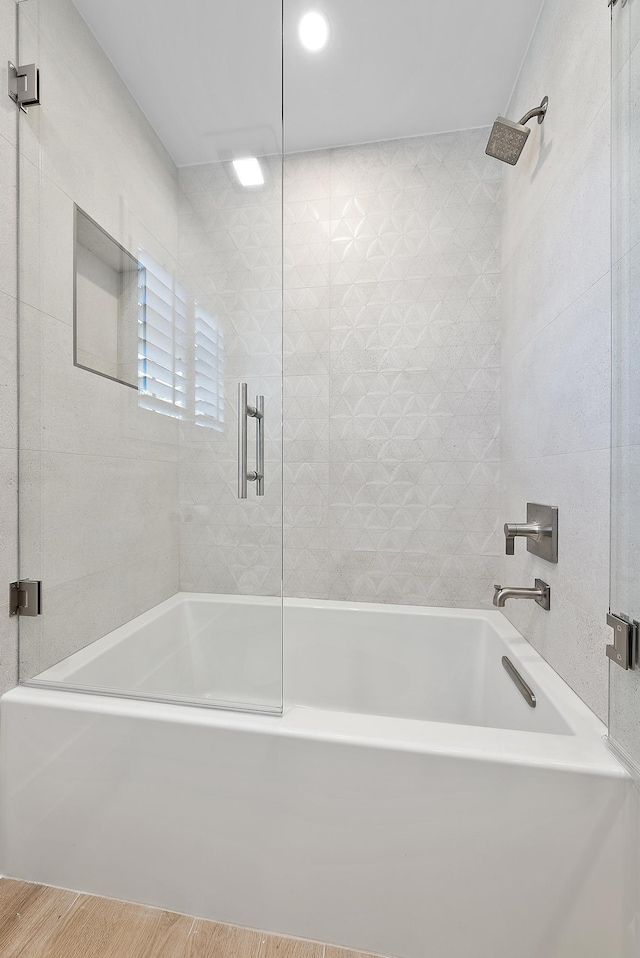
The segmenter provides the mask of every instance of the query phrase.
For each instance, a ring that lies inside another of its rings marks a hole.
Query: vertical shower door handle
[[[256,495],[264,496],[264,396],[257,396],[255,407],[248,404],[247,383],[238,383],[238,499],[247,499],[247,485],[248,481],[256,482]],[[248,417],[256,418],[256,470],[248,471]]]

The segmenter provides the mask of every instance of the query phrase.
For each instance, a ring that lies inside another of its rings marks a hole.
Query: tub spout
[[[494,585],[494,591],[493,604],[500,609],[504,607],[508,599],[532,599],[544,609],[549,612],[550,606],[550,588],[548,584],[539,579],[535,579],[535,588],[506,587],[504,588],[499,585]]]

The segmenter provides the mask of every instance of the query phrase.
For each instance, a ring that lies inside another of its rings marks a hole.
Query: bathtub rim
[[[67,657],[81,663],[89,662],[169,610],[189,600],[214,604],[263,605],[286,608],[375,613],[386,616],[416,616],[432,619],[465,619],[486,623],[507,646],[514,664],[532,684],[544,690],[571,732],[567,734],[526,731],[336,711],[286,704],[286,691],[282,709],[221,704],[105,688],[99,689],[48,680],[29,679],[3,695],[0,702],[54,706],[69,710],[168,721],[190,721],[200,725],[266,733],[305,736],[321,740],[378,747],[407,749],[428,753],[464,755],[468,757],[570,767],[607,774],[618,772],[622,767],[606,745],[607,727],[500,611],[314,599],[268,597],[178,592],[129,622]]]
[[[229,733],[294,737],[347,747],[356,746],[387,751],[413,752],[427,756],[447,756],[481,762],[540,767],[610,777],[629,778],[629,774],[607,745],[605,725],[594,715],[590,730],[576,735],[559,735],[376,716],[316,709],[299,706],[286,707],[281,715],[273,715],[173,704],[39,687],[18,686],[0,697],[0,726],[3,712],[26,709],[46,712],[52,709],[66,713],[72,721],[85,722],[94,716],[126,723],[151,722],[194,726]]]

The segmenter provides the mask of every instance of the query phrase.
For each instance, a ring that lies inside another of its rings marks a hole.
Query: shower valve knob
[[[505,553],[510,556],[515,555],[515,538],[520,537],[527,539],[527,551],[553,563],[558,562],[557,541],[558,519],[558,511],[556,507],[551,507],[535,503],[527,503],[527,523],[504,523]]]

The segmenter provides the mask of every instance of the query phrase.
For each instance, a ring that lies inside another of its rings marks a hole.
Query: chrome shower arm
[[[519,125],[523,126],[535,117],[538,117],[538,122],[542,123],[547,111],[548,105],[548,97],[545,96],[540,106],[529,111],[519,120]]]

